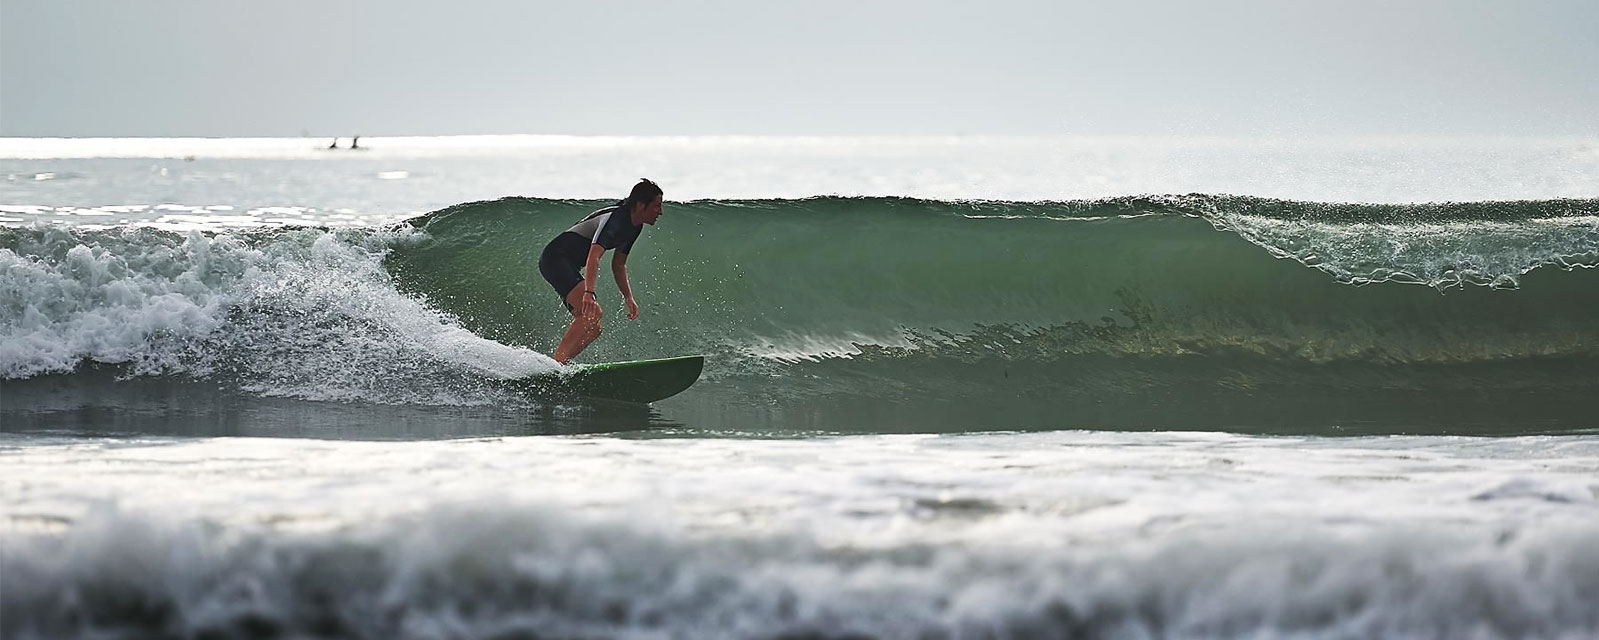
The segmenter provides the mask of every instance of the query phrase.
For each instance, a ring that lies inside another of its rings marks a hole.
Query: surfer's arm
[[[586,291],[593,292],[595,288],[599,262],[606,249],[602,246],[598,244],[591,244],[588,253],[584,272],[585,278],[583,285]]]
[[[591,301],[597,305],[597,294],[595,290],[599,262],[606,249],[598,244],[591,244],[589,250],[584,271],[585,279],[579,284],[589,295],[585,296],[584,305]]]
[[[628,309],[628,317],[635,320],[638,314],[638,306],[632,294],[626,270],[627,253],[618,252],[613,256],[612,267],[613,275],[619,289],[623,295]]]

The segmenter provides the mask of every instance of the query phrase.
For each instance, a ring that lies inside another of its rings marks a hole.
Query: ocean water
[[[1252,140],[1148,138],[481,137],[367,139],[353,152],[306,139],[0,140],[0,634],[7,638],[202,637],[634,638],[1599,638],[1599,188],[1599,140],[1466,138]],[[688,392],[650,406],[527,398],[505,381],[547,370],[566,314],[535,268],[542,244],[584,214],[619,198],[639,175],[663,185],[668,205],[628,261],[642,317],[627,321],[605,276],[606,333],[582,361],[707,354],[706,375]]]

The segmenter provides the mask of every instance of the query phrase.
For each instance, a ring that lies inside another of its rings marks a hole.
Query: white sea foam
[[[198,441],[30,440],[24,448],[0,448],[9,525],[0,531],[7,578],[0,586],[9,637],[72,637],[87,634],[80,615],[91,611],[111,629],[179,635],[265,626],[292,635],[333,627],[343,636],[542,634],[690,638],[859,635],[882,638],[1010,636],[1349,638],[1382,637],[1581,638],[1599,632],[1599,555],[1593,554],[1599,452],[1593,439],[1392,438],[1327,440],[1192,434],[1052,433],[941,437],[892,436],[786,441],[580,438],[378,443],[222,439]]]
[[[384,390],[406,385],[443,394],[434,402],[463,402],[447,381],[466,372],[493,377],[513,377],[556,366],[547,356],[475,337],[450,318],[395,289],[380,261],[390,241],[406,232],[335,232],[310,228],[255,236],[190,232],[181,235],[153,230],[87,231],[42,226],[12,232],[20,239],[15,249],[0,249],[0,350],[0,377],[19,378],[72,370],[87,362],[131,365],[133,373],[206,375],[218,367],[234,372],[245,387],[259,393],[309,398],[403,401]],[[436,374],[442,377],[419,385],[417,378]]]
[[[1392,281],[1422,284],[1441,289],[1471,285],[1511,288],[1518,286],[1521,276],[1541,267],[1590,268],[1599,263],[1599,217],[1584,216],[1511,223],[1477,221],[1446,223],[1340,224],[1229,214],[1217,219],[1229,229],[1279,257],[1293,259],[1333,275],[1340,282],[1363,284]]]

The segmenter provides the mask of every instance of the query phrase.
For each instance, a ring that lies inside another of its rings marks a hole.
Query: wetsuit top
[[[642,231],[642,225],[635,226],[631,222],[631,217],[621,206],[612,206],[595,211],[557,237],[549,249],[558,250],[570,263],[580,265],[586,262],[590,244],[597,244],[609,250],[614,250],[623,254],[628,254]]]

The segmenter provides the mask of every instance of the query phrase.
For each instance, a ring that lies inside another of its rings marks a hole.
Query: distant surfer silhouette
[[[544,248],[539,261],[540,272],[556,291],[574,318],[552,356],[563,365],[579,354],[600,335],[602,312],[595,290],[599,262],[606,250],[615,250],[612,261],[613,275],[627,306],[629,320],[638,318],[639,308],[632,294],[625,266],[628,254],[641,233],[644,224],[654,225],[662,213],[663,190],[648,178],[641,178],[626,198],[615,205],[595,211],[556,237]]]
[[[352,150],[359,149],[358,142],[360,136],[354,136],[352,139],[351,145],[349,148]]]
[[[339,149],[337,138],[334,138],[331,144],[326,148],[331,149]]]

